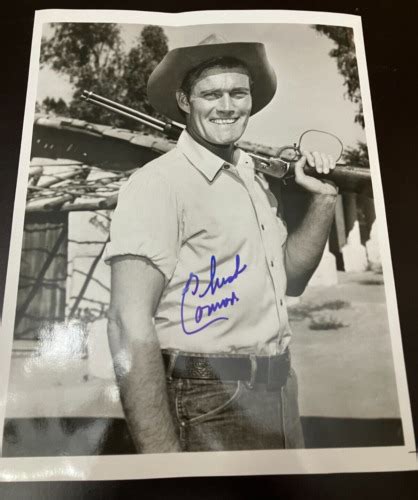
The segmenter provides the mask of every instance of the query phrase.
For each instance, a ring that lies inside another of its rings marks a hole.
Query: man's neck
[[[192,138],[198,143],[220,158],[229,163],[236,165],[238,160],[237,151],[234,144],[223,145],[219,145],[211,143],[207,141],[200,136],[194,133],[191,129],[187,128],[187,131]]]

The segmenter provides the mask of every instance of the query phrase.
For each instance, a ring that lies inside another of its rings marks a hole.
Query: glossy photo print
[[[1,337],[0,472],[1,480],[114,479],[218,475],[355,472],[413,469],[416,465],[413,433],[360,19],[354,16],[283,11],[200,12],[176,14],[112,11],[39,11],[36,16]]]

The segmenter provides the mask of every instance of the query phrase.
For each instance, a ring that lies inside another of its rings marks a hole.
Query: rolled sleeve
[[[144,167],[135,173],[121,189],[119,194],[117,206],[112,217],[110,233],[110,240],[107,245],[104,259],[108,264],[114,256],[131,255],[144,257],[150,260],[163,274],[169,282],[177,264],[180,245],[180,222],[181,210],[174,188],[154,169]]]

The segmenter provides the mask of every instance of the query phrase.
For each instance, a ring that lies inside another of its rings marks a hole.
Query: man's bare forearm
[[[139,336],[139,340],[133,341],[131,345],[127,345],[126,339],[136,337],[123,330],[130,327],[118,321],[109,320],[109,339],[123,407],[130,431],[138,452],[143,453],[153,453],[181,451],[169,408],[164,368],[159,344],[153,323],[142,324],[142,329],[146,328],[148,331]]]
[[[303,220],[296,230],[289,235],[286,245],[285,256],[285,265],[288,282],[287,295],[300,295],[303,291],[320,261],[327,241],[334,216],[334,212],[337,196],[325,194],[313,194],[306,214]]]

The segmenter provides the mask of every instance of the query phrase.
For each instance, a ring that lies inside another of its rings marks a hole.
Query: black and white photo
[[[415,468],[414,443],[360,19],[337,14],[254,11],[166,14],[114,11],[42,11],[36,15],[1,339],[5,380],[0,389],[2,462],[5,473],[15,467],[31,479],[44,467],[51,467],[53,478],[78,477],[88,479],[234,474],[260,474],[371,471]],[[16,466],[20,456],[35,459]]]

